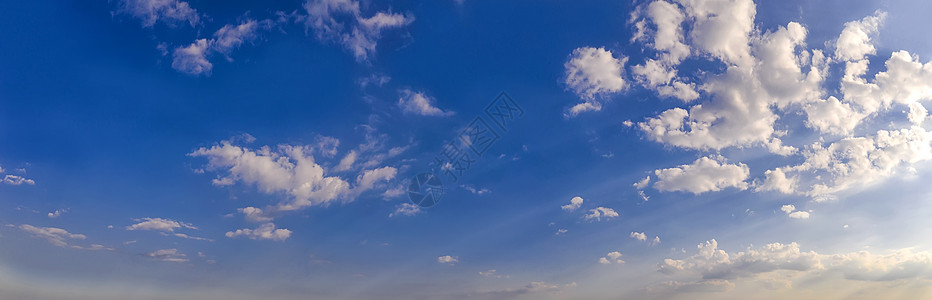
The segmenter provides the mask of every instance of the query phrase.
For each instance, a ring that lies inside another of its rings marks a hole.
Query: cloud
[[[569,112],[569,116],[575,116],[584,111],[597,111],[601,110],[600,98],[620,92],[627,86],[624,77],[624,65],[627,60],[627,57],[615,58],[612,52],[602,48],[582,47],[574,50],[565,64],[565,85],[580,97],[584,102],[572,107]]]
[[[352,0],[309,0],[304,3],[304,9],[307,15],[304,21],[306,28],[313,31],[318,39],[324,41],[333,41],[342,45],[354,55],[357,61],[367,61],[375,54],[377,43],[383,31],[389,29],[405,27],[414,21],[414,16],[396,13],[379,11],[370,17],[363,17],[359,2]]]
[[[157,250],[153,252],[144,255],[160,261],[173,262],[188,262],[189,260],[184,253],[180,253],[177,249],[173,248],[171,249],[165,249]]]
[[[66,208],[64,209],[59,209],[49,213],[46,215],[50,218],[56,218],[67,212],[69,210]]]
[[[444,255],[446,256],[441,256],[437,258],[437,262],[443,264],[453,265],[459,262],[458,257],[454,256]]]
[[[272,218],[264,214],[263,210],[255,207],[251,207],[238,208],[237,211],[243,214],[246,220],[250,222],[267,222],[272,221]]]
[[[570,204],[565,205],[561,206],[562,210],[567,211],[573,211],[577,209],[582,205],[584,201],[583,198],[576,196],[578,197],[574,197],[570,200]]]
[[[275,224],[273,223],[265,223],[254,229],[250,229],[246,228],[228,232],[225,235],[229,238],[234,238],[242,236],[254,240],[261,240],[284,241],[290,237],[293,231],[286,229],[276,229]]]
[[[405,89],[400,91],[399,101],[397,103],[404,113],[426,116],[450,116],[455,114],[454,112],[442,110],[434,106],[435,100],[427,96],[422,92],[417,92]]]
[[[160,21],[168,25],[174,25],[180,23],[186,23],[193,27],[197,25],[201,18],[196,10],[190,7],[188,2],[176,0],[120,0],[118,4],[117,13],[127,14],[141,21],[143,27],[151,27]]]
[[[218,54],[226,58],[227,61],[232,61],[231,53],[245,43],[251,42],[257,39],[259,30],[267,30],[272,27],[273,22],[269,20],[259,21],[248,19],[237,25],[228,24],[217,30],[210,39],[198,39],[186,46],[177,47],[173,52],[172,68],[180,72],[195,75],[210,75],[213,65],[208,58]]]
[[[20,185],[24,184],[29,185],[35,185],[35,181],[31,179],[20,176],[15,175],[7,174],[0,181],[0,183],[11,185]]]
[[[492,192],[491,191],[485,188],[477,188],[470,185],[461,185],[462,188],[468,191],[473,194],[480,195],[488,193]]]
[[[728,165],[723,156],[712,155],[707,157],[701,157],[689,165],[682,165],[678,167],[655,170],[657,181],[653,187],[661,191],[680,191],[698,194],[710,191],[719,191],[723,189],[732,187],[745,190],[749,185],[745,181],[749,175],[749,167],[742,163]]]
[[[614,218],[620,215],[612,209],[604,207],[597,207],[597,208],[589,210],[589,213],[584,216],[584,220],[592,220],[594,219],[598,221],[602,221],[602,218],[609,219]]]
[[[645,233],[641,232],[631,232],[630,235],[630,237],[636,239],[640,241],[646,241],[647,237]]]
[[[561,228],[556,231],[555,235],[559,236],[561,235],[565,235],[568,231],[567,229]]]
[[[849,137],[832,143],[826,147],[818,143],[811,144],[803,153],[804,161],[797,165],[779,167],[765,172],[765,180],[754,188],[760,191],[777,191],[788,194],[808,195],[817,198],[851,188],[867,186],[904,172],[911,165],[932,159],[932,134],[919,127],[913,127],[894,131],[878,130],[875,135],[863,137]]]
[[[620,252],[616,251],[612,252],[610,252],[606,254],[606,256],[600,258],[599,261],[600,264],[624,264],[625,262],[626,261],[619,259],[622,255]]]
[[[396,216],[412,216],[417,214],[421,212],[420,207],[417,205],[410,203],[403,203],[396,206],[394,212],[390,213],[389,216],[390,218]]]
[[[64,229],[51,227],[38,227],[26,224],[21,224],[17,228],[35,237],[43,239],[56,246],[63,247],[69,246],[68,240],[82,240],[86,239],[86,236],[82,234],[77,234],[71,233]]]
[[[649,184],[651,179],[650,176],[646,176],[645,178],[636,182],[631,186],[633,186],[637,189],[642,189],[646,188]]]
[[[730,253],[718,248],[718,243],[713,239],[697,246],[697,254],[684,259],[665,259],[659,266],[658,271],[665,274],[689,274],[698,275],[703,280],[722,280],[742,278],[754,278],[761,274],[779,271],[791,274],[811,273],[815,275],[827,272],[837,273],[850,280],[867,281],[886,281],[925,278],[932,274],[932,252],[916,252],[911,249],[894,250],[884,254],[877,254],[865,251],[835,254],[822,254],[811,251],[803,252],[797,243],[784,244],[780,243],[773,243],[754,249],[749,248],[744,252]]]
[[[491,269],[487,271],[480,271],[477,273],[481,276],[489,278],[507,278],[511,277],[507,275],[502,275],[498,273],[496,269]]]
[[[834,57],[839,60],[844,61],[853,61],[862,59],[868,55],[875,54],[876,50],[873,44],[873,40],[879,32],[879,28],[886,18],[886,13],[878,11],[875,15],[866,17],[858,21],[853,21],[845,23],[845,27],[835,42],[835,50]]]
[[[796,219],[809,219],[810,215],[810,212],[804,211],[796,211],[796,207],[793,205],[783,205],[780,210],[787,214],[789,218]]]
[[[175,229],[183,228],[194,229],[198,228],[190,224],[170,219],[154,218],[147,218],[149,217],[135,220],[139,223],[124,227],[128,230],[149,230],[169,232],[174,232]]]

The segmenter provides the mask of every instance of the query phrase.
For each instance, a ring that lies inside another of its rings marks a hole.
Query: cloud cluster
[[[118,5],[117,12],[127,14],[135,18],[139,19],[143,27],[152,27],[159,22],[172,26],[181,23],[186,23],[193,27],[199,23],[201,18],[197,10],[191,8],[188,2],[176,0],[119,0]]]
[[[213,68],[210,58],[219,55],[225,57],[227,61],[232,61],[230,54],[245,43],[250,43],[257,39],[259,30],[268,30],[275,24],[269,20],[256,21],[250,19],[236,25],[229,24],[222,27],[214,33],[212,38],[206,39],[198,39],[186,46],[178,47],[173,51],[172,58],[172,68],[180,72],[195,75],[209,75]]]
[[[369,17],[364,16],[358,1],[350,0],[309,0],[304,3],[303,7],[307,15],[304,19],[304,24],[306,28],[313,31],[318,39],[325,41],[334,41],[342,45],[354,55],[357,61],[368,61],[375,52],[377,43],[381,36],[382,32],[388,29],[400,28],[408,25],[414,21],[414,17],[389,11],[380,11]]]
[[[245,237],[254,240],[262,240],[283,241],[291,237],[292,231],[287,229],[277,228],[274,223],[265,223],[254,229],[245,228],[225,233],[228,238]]]
[[[835,272],[850,280],[871,281],[886,281],[906,279],[927,278],[932,274],[932,252],[916,252],[911,249],[903,249],[884,254],[877,254],[866,251],[836,254],[822,254],[811,251],[801,251],[797,243],[784,244],[780,243],[773,243],[754,249],[749,248],[745,251],[733,253],[718,248],[718,242],[713,239],[697,246],[697,254],[683,259],[665,259],[657,268],[663,274],[690,274],[697,275],[704,280],[725,280],[743,278],[752,278],[765,273],[780,271],[802,274],[809,272]]]
[[[932,62],[923,64],[917,56],[906,51],[893,52],[878,72],[870,71],[871,56],[877,54],[876,40],[887,14],[880,11],[864,18],[846,23],[838,36],[821,49],[806,44],[809,29],[794,21],[767,31],[756,26],[756,6],[752,0],[652,0],[641,4],[632,12],[630,22],[635,31],[632,41],[642,43],[647,58],[630,66],[633,82],[663,97],[682,99],[682,106],[667,109],[636,124],[648,139],[669,146],[700,151],[719,151],[729,148],[759,147],[769,152],[801,163],[764,170],[764,178],[749,181],[749,168],[742,163],[728,165],[720,154],[704,157],[689,165],[657,170],[653,187],[661,191],[683,191],[697,194],[732,187],[823,198],[854,187],[866,186],[900,174],[915,172],[912,165],[932,159],[931,134],[921,126],[930,117],[923,102],[932,99]],[[571,56],[577,61],[603,61],[606,66],[578,78],[593,78],[589,80],[575,80],[574,89],[583,99],[592,99],[596,95],[617,92],[624,88],[625,68],[615,69],[618,65],[611,53],[602,49],[580,48]],[[699,65],[702,76],[681,74],[679,67],[686,61],[709,61]],[[808,140],[794,137],[792,146],[783,142],[788,135],[809,132],[816,134]],[[567,69],[579,74],[587,74],[583,64],[567,62]],[[865,128],[874,119],[893,128],[876,129]],[[898,110],[907,112],[900,121],[889,121],[890,115]],[[828,76],[833,67],[841,67],[842,76]],[[599,102],[587,102],[579,105],[597,110]],[[651,180],[647,178],[634,185],[642,190]]]
[[[392,167],[384,167],[362,171],[356,178],[354,186],[346,179],[333,175],[327,175],[328,171],[315,160],[314,153],[321,150],[311,145],[280,145],[275,148],[264,146],[258,149],[253,149],[233,144],[229,141],[222,141],[218,144],[210,147],[201,147],[188,155],[194,157],[204,157],[208,159],[207,169],[219,171],[224,174],[213,180],[214,185],[225,186],[232,185],[239,182],[257,187],[260,191],[271,194],[284,194],[290,197],[273,208],[282,211],[295,210],[317,205],[326,205],[336,200],[351,201],[361,193],[374,188],[380,183],[393,179],[398,171]]]

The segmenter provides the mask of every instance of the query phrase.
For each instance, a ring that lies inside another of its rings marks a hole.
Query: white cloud
[[[753,278],[758,275],[778,271],[793,273],[803,273],[820,274],[826,272],[840,273],[846,279],[864,281],[885,281],[924,278],[932,274],[932,252],[916,252],[911,249],[894,250],[886,254],[877,254],[866,251],[836,254],[821,254],[813,251],[803,252],[797,243],[784,244],[778,243],[771,243],[756,249],[749,248],[744,252],[730,253],[718,248],[718,244],[714,239],[697,246],[698,253],[685,259],[666,259],[659,265],[659,271],[666,274],[695,274],[706,280],[714,280],[744,278]]]
[[[646,241],[647,237],[645,233],[641,232],[631,232],[630,235],[630,237],[636,239],[640,241]]]
[[[797,165],[776,168],[765,173],[766,179],[755,189],[762,191],[778,191],[789,194],[797,194],[818,197],[831,194],[854,187],[868,186],[902,173],[913,164],[932,159],[932,134],[919,127],[913,127],[894,131],[880,130],[873,136],[844,138],[825,147],[818,143],[811,145],[803,154],[805,160]]]
[[[612,209],[604,207],[597,207],[597,208],[589,210],[589,213],[584,216],[584,220],[592,220],[594,219],[598,221],[602,221],[602,218],[609,219],[614,218],[620,215]]]
[[[38,227],[26,224],[23,224],[17,227],[23,231],[35,237],[44,239],[55,246],[64,247],[69,245],[68,240],[82,240],[86,239],[86,236],[82,234],[77,234],[71,233],[64,229],[51,227]]]
[[[243,236],[255,240],[262,240],[283,241],[291,237],[292,231],[287,229],[276,229],[274,223],[265,223],[254,229],[245,228],[236,230],[225,234],[228,238],[233,238]]]
[[[258,36],[258,30],[271,28],[272,22],[268,20],[258,21],[249,19],[237,25],[227,24],[218,30],[213,34],[213,38],[207,39],[198,39],[186,46],[177,47],[173,52],[172,68],[178,71],[193,75],[208,75],[212,72],[213,65],[208,58],[216,54],[223,55],[228,61],[232,61],[230,54],[245,43],[254,41]]]
[[[437,258],[437,262],[443,264],[453,265],[459,262],[458,257],[454,256],[444,255],[446,256],[441,256]]]
[[[187,155],[194,157],[206,157],[208,161],[206,169],[210,171],[218,171],[222,174],[212,182],[216,185],[227,186],[239,183],[255,186],[262,192],[269,194],[285,194],[287,198],[271,208],[266,207],[267,212],[296,210],[317,205],[326,205],[338,200],[346,202],[354,200],[364,192],[385,186],[384,182],[394,179],[398,170],[393,167],[385,167],[363,170],[356,176],[353,186],[348,180],[339,176],[329,175],[327,170],[319,164],[313,153],[319,150],[310,144],[305,146],[281,144],[276,147],[265,146],[255,149],[235,145],[228,141],[222,141],[210,147],[202,147]],[[359,146],[358,151],[360,155],[382,149],[380,139],[367,134],[366,143]],[[376,154],[365,157],[367,162],[358,164],[358,168],[368,168],[380,164],[385,154]]]
[[[858,21],[845,22],[845,26],[835,43],[835,58],[842,61],[854,61],[863,59],[866,55],[875,54],[876,50],[873,44],[873,41],[886,17],[886,13],[878,11],[875,15],[866,17]]]
[[[780,210],[787,214],[788,217],[794,219],[808,219],[810,216],[810,212],[804,211],[797,211],[795,206],[793,205],[783,205]]]
[[[323,41],[333,41],[342,45],[354,55],[357,61],[367,61],[375,54],[377,43],[385,29],[400,28],[408,25],[414,21],[414,16],[380,11],[369,17],[362,16],[359,2],[352,0],[309,0],[304,3],[304,8],[307,14],[305,21],[306,28],[314,31],[317,38]]]
[[[403,203],[396,206],[394,212],[390,213],[388,217],[401,216],[412,216],[417,214],[421,212],[420,207],[417,205],[410,203]]]
[[[191,27],[195,26],[199,23],[200,17],[198,13],[195,9],[191,8],[188,2],[176,0],[119,0],[117,12],[131,15],[131,16],[140,20],[143,27],[151,27],[160,21],[169,25],[174,25],[178,23],[188,23]]]
[[[1,183],[12,185],[20,185],[24,184],[29,185],[35,185],[35,181],[31,179],[20,176],[8,174],[4,176],[0,182]]]
[[[427,116],[450,116],[455,114],[454,112],[441,110],[441,109],[434,106],[435,100],[429,97],[422,92],[417,92],[407,89],[399,91],[400,95],[397,104],[403,111],[405,113]]]
[[[620,92],[627,86],[624,77],[624,65],[627,60],[626,56],[618,60],[610,51],[603,48],[582,47],[574,50],[569,59],[564,65],[565,71],[565,85],[586,102],[575,105],[569,112],[569,116],[575,116],[579,113],[586,111],[601,111],[601,103],[599,98]]]
[[[356,150],[352,150],[346,154],[340,161],[338,165],[333,170],[339,172],[350,170],[355,162],[358,154]]]
[[[179,252],[178,249],[173,248],[171,249],[160,249],[145,255],[149,257],[157,260],[169,262],[188,262],[189,260],[185,254]]]
[[[267,222],[272,221],[273,218],[270,217],[265,214],[261,208],[251,207],[238,208],[237,211],[243,214],[246,220],[250,222]]]
[[[655,170],[657,181],[653,186],[660,191],[680,191],[698,194],[710,191],[717,191],[730,187],[745,189],[749,186],[745,181],[749,175],[749,167],[742,163],[729,165],[723,157],[715,155],[700,158],[689,165],[682,165],[678,167]]]
[[[600,258],[599,261],[600,264],[623,264],[626,262],[623,260],[619,258],[623,255],[620,252],[616,251],[612,252],[610,252],[606,254],[606,256]]]
[[[650,182],[651,179],[650,176],[646,176],[645,178],[638,181],[633,184],[633,186],[637,189],[643,189],[647,187]]]
[[[481,195],[483,194],[490,193],[491,191],[485,188],[478,188],[468,185],[461,185],[462,188],[468,191],[473,194]]]
[[[49,213],[46,215],[50,218],[56,218],[60,216],[68,211],[67,207],[66,209],[59,209]]]
[[[511,277],[507,275],[502,275],[498,273],[496,269],[491,269],[487,271],[480,271],[477,273],[481,276],[489,278],[507,278]]]
[[[561,206],[562,210],[567,211],[573,211],[577,209],[582,205],[584,201],[583,198],[576,196],[578,197],[574,197],[570,200],[570,204],[565,205]]]
[[[185,228],[192,229],[198,229],[190,224],[170,219],[154,218],[143,218],[134,220],[139,223],[124,227],[128,230],[149,230],[169,232],[174,232],[175,229]]]
[[[568,231],[567,229],[561,228],[556,231],[555,235],[559,236],[561,235],[565,235]]]

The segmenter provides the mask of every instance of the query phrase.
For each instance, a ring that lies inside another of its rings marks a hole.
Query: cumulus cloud
[[[574,50],[569,59],[564,65],[565,71],[565,85],[580,97],[584,102],[576,105],[568,111],[568,116],[575,116],[584,111],[601,111],[601,98],[620,92],[625,88],[627,84],[624,78],[624,65],[627,60],[626,56],[619,59],[614,56],[611,51],[602,48],[582,47]]]
[[[811,251],[802,251],[797,243],[784,244],[780,243],[773,243],[754,249],[749,248],[743,252],[731,253],[719,248],[717,241],[713,239],[697,246],[697,254],[683,259],[665,259],[659,266],[658,271],[667,274],[690,274],[697,275],[704,280],[724,280],[742,278],[753,278],[761,274],[778,271],[796,273],[810,273],[832,272],[841,274],[846,279],[864,281],[885,281],[921,278],[929,276],[932,269],[932,252],[917,252],[911,249],[895,250],[885,254],[878,254],[865,251],[835,254],[822,254]]]
[[[437,258],[437,262],[443,264],[453,265],[459,262],[458,257],[454,256],[446,255],[445,256],[441,256]]]
[[[272,218],[266,215],[265,214],[262,209],[254,207],[245,207],[243,208],[238,208],[237,211],[243,214],[246,220],[250,222],[267,222],[272,221]]]
[[[913,127],[894,131],[878,130],[875,135],[863,137],[849,137],[830,144],[826,147],[819,143],[812,144],[803,152],[804,160],[801,164],[775,168],[765,173],[765,180],[754,189],[762,191],[778,191],[783,193],[805,195],[820,199],[824,196],[854,187],[868,186],[897,174],[901,174],[912,165],[932,158],[932,134],[919,127]]]
[[[875,54],[876,50],[872,42],[876,37],[883,22],[886,17],[886,13],[878,11],[875,15],[869,16],[857,21],[846,22],[844,28],[835,42],[835,58],[842,61],[850,61],[859,60],[870,54]]]
[[[66,209],[59,209],[49,213],[46,215],[50,218],[55,218],[60,217],[60,216],[68,211],[67,207]]]
[[[173,232],[177,229],[183,228],[194,229],[198,228],[190,224],[170,219],[156,218],[147,218],[135,219],[138,223],[124,227],[127,230],[151,230],[158,231]]]
[[[217,30],[210,39],[198,39],[186,46],[177,47],[173,52],[172,68],[180,72],[195,75],[209,75],[214,67],[209,58],[216,55],[221,55],[229,61],[232,61],[231,53],[245,43],[250,43],[257,39],[259,30],[266,30],[272,27],[273,22],[269,20],[264,20],[260,21],[249,19],[237,25],[228,24]]]
[[[641,232],[631,232],[630,235],[630,237],[636,239],[640,241],[646,241],[647,237],[645,233]]]
[[[787,214],[788,217],[794,219],[808,219],[810,215],[810,212],[804,211],[797,211],[795,206],[793,205],[783,205],[780,210]]]
[[[197,11],[189,6],[188,2],[176,0],[121,0],[118,2],[117,13],[127,14],[137,19],[139,19],[143,27],[151,27],[160,22],[164,23],[168,25],[173,25],[186,23],[193,27],[197,25],[201,18]]]
[[[410,203],[403,203],[395,206],[395,210],[389,214],[389,217],[400,216],[412,216],[417,214],[421,212],[420,207],[417,205]]]
[[[228,141],[221,141],[219,144],[198,149],[188,155],[194,157],[204,157],[208,159],[207,169],[219,171],[224,174],[213,180],[214,185],[225,186],[232,185],[240,182],[249,185],[254,185],[262,192],[270,194],[283,194],[289,197],[272,208],[281,211],[295,210],[317,205],[327,205],[336,200],[351,201],[364,192],[380,186],[386,181],[393,179],[398,171],[392,167],[384,167],[362,171],[356,178],[354,186],[347,180],[337,176],[328,175],[326,169],[317,162],[313,154],[315,150],[315,146],[279,145],[275,148],[266,146],[256,149],[235,145]],[[379,163],[376,159],[372,164]]]
[[[658,181],[652,186],[661,191],[680,191],[698,194],[710,191],[717,191],[732,187],[745,190],[749,185],[745,181],[749,175],[749,167],[742,163],[730,164],[721,156],[714,155],[706,157],[702,157],[690,164],[672,168],[654,170]]]
[[[561,206],[562,210],[567,211],[573,211],[577,209],[581,206],[583,202],[583,198],[576,196],[578,197],[574,197],[570,200],[570,204],[565,205]]]
[[[414,16],[384,11],[380,11],[369,17],[365,17],[362,12],[358,1],[350,0],[309,0],[304,3],[304,9],[307,15],[304,21],[306,28],[313,31],[318,39],[325,41],[331,41],[341,44],[354,55],[357,61],[367,61],[375,54],[377,44],[383,31],[390,29],[405,27],[414,21]]]
[[[597,207],[597,208],[589,210],[589,213],[584,216],[584,220],[592,220],[601,221],[603,218],[608,219],[614,218],[620,215],[611,208],[601,207]]]
[[[225,233],[228,238],[245,237],[254,240],[262,240],[283,241],[291,237],[292,231],[287,229],[276,229],[275,223],[265,223],[254,229],[245,228]]]
[[[427,116],[450,116],[455,114],[453,111],[445,111],[434,106],[435,100],[429,97],[422,92],[417,92],[405,89],[400,91],[399,101],[397,103],[398,107],[401,108],[404,113]]]
[[[599,261],[600,264],[624,264],[625,262],[626,261],[619,259],[622,255],[621,253],[617,251],[613,251],[606,254],[606,256],[600,258]]]

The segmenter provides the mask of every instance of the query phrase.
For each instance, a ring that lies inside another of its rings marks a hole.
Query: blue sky
[[[923,181],[932,171],[932,134],[926,105],[932,97],[932,43],[928,32],[930,4],[920,1],[819,1],[684,0],[559,2],[555,1],[372,1],[340,0],[276,1],[112,0],[0,2],[0,103],[0,295],[17,299],[743,299],[916,299],[932,293],[932,244],[928,243],[931,189]],[[499,136],[467,169],[433,162],[451,140],[463,148],[462,133],[476,118],[486,121]],[[441,177],[444,190],[439,205],[414,206],[405,192],[413,177],[426,171]],[[504,93],[524,110],[499,128],[484,110]]]

